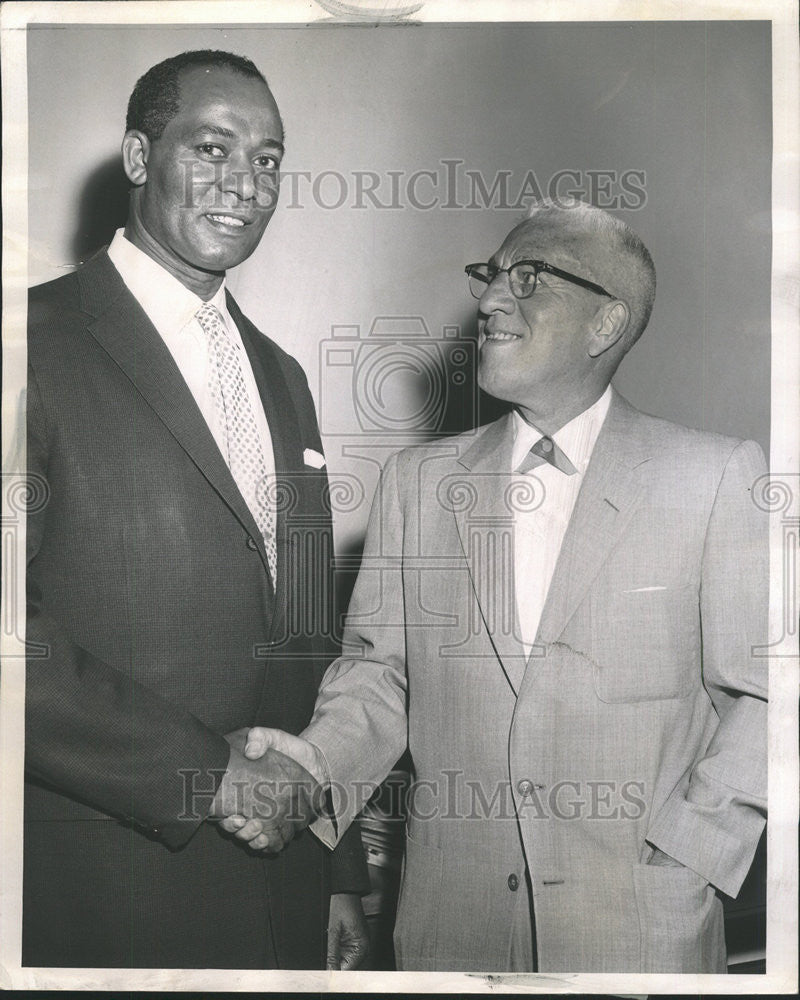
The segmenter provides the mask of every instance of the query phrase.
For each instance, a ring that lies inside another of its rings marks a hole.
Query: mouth
[[[489,331],[485,330],[483,335],[486,342],[493,342],[497,343],[504,342],[510,342],[522,339],[519,335],[509,333],[501,331]]]
[[[209,213],[205,216],[214,227],[223,232],[230,233],[240,232],[249,225],[251,224],[249,220],[241,217],[225,213]]]

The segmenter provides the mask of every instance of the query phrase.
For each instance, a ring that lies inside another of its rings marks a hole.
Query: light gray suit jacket
[[[382,780],[408,743],[416,773],[395,939],[400,969],[507,970],[514,906],[527,868],[532,880],[540,972],[718,972],[726,969],[720,892],[735,896],[750,866],[766,815],[766,663],[752,648],[767,641],[767,519],[754,502],[751,488],[765,465],[758,445],[688,429],[639,413],[615,393],[570,521],[542,616],[536,646],[528,660],[515,632],[513,577],[513,515],[515,506],[536,503],[536,493],[509,475],[512,432],[510,417],[458,438],[401,453],[388,461],[374,506],[361,570],[350,608],[344,655],[327,670],[307,736],[322,750],[332,777],[338,836],[348,827],[369,789]],[[656,846],[681,864],[665,868],[647,864]],[[331,824],[318,820],[316,832],[331,843],[336,839]]]

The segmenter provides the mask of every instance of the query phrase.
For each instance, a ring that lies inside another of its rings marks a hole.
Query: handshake
[[[325,768],[319,751],[307,741],[279,730],[258,727],[251,729],[245,728],[226,735],[231,748],[228,770],[219,786],[208,817],[219,822],[220,827],[255,850],[276,853],[282,850],[296,834],[323,813],[325,794]]]

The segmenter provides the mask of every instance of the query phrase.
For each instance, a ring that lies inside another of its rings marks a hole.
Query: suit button
[[[529,795],[533,789],[533,785],[531,781],[525,779],[518,782],[517,789],[520,795],[525,796]]]
[[[508,876],[507,882],[509,890],[513,892],[517,891],[519,884],[519,880],[517,876],[513,873]]]
[[[254,551],[258,550],[257,544],[255,540],[252,536],[248,536],[246,544],[248,548]]]

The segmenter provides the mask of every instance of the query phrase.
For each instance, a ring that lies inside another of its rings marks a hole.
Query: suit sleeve
[[[31,776],[110,815],[126,819],[148,830],[174,849],[186,842],[206,815],[218,785],[227,768],[230,750],[226,740],[194,717],[74,643],[66,626],[47,613],[36,578],[35,561],[47,525],[48,503],[27,514],[27,565],[26,771]],[[28,474],[48,482],[48,429],[33,371],[28,382]]]
[[[344,834],[330,856],[330,893],[352,893],[365,896],[372,890],[359,826],[356,821]],[[291,386],[300,426],[300,436],[304,445],[322,453],[322,446],[314,403],[304,371],[294,358],[281,352],[279,356],[287,382]],[[325,591],[331,598],[330,620],[335,620],[335,588],[331,566],[327,565],[320,570],[328,575]],[[329,657],[334,657],[338,651],[338,645],[333,645]]]
[[[371,886],[362,839],[358,822],[354,822],[343,835],[331,854],[331,893],[352,893],[364,896],[371,891]]]
[[[398,488],[397,455],[385,467],[372,508],[360,570],[352,596],[345,627],[342,656],[329,667],[323,679],[311,723],[302,735],[321,750],[330,781],[334,820],[320,818],[310,829],[328,846],[335,845],[405,750],[407,742],[405,639],[402,580],[402,552],[403,520]]]
[[[705,539],[700,599],[703,681],[718,716],[718,724],[703,757],[694,765],[686,794],[672,794],[656,817],[646,838],[655,846],[701,875],[729,896],[736,897],[750,866],[765,821],[767,782],[767,694],[768,660],[764,654],[768,625],[768,517],[755,503],[752,491],[754,481],[766,471],[763,455],[755,442],[743,442],[731,454],[719,484]]]

